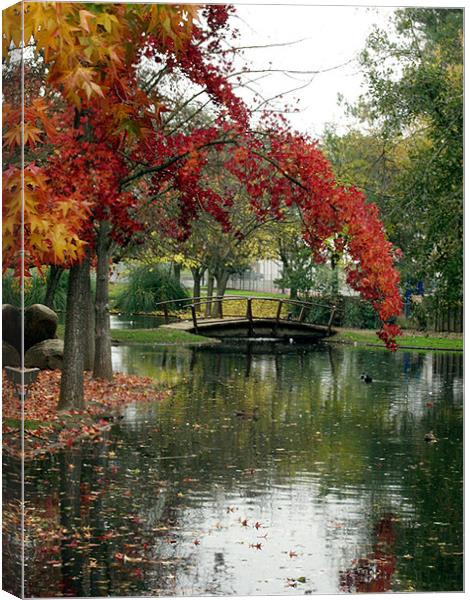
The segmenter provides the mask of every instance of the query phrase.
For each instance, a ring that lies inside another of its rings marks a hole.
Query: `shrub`
[[[43,304],[45,297],[47,285],[47,269],[42,275],[35,269],[31,271],[31,276],[24,279],[25,284],[24,297],[25,307],[38,303]],[[8,303],[20,308],[21,302],[20,280],[14,276],[10,271],[2,277],[2,304]],[[54,310],[65,310],[66,302],[68,275],[68,271],[62,274],[54,299]]]
[[[143,265],[134,267],[130,271],[128,281],[116,298],[116,307],[126,313],[151,312],[157,309],[156,304],[159,302],[186,298],[190,298],[186,288],[182,285],[169,273],[168,269],[161,265]],[[174,310],[178,308],[177,303],[169,304],[169,309]]]
[[[370,304],[356,297],[343,297],[342,322],[342,327],[366,329],[376,329],[380,327],[380,322],[375,311]]]
[[[370,304],[357,297],[347,296],[333,296],[326,294],[310,299],[311,301],[319,304],[311,309],[305,321],[321,325],[327,325],[331,315],[331,306],[336,303],[336,310],[332,324],[333,326],[364,329],[376,329],[380,326],[378,317]],[[297,316],[300,311],[300,306],[293,311],[294,316]]]
[[[310,310],[305,320],[307,322],[316,324],[321,325],[327,325],[330,319],[333,302],[333,299],[328,295],[324,295],[310,300],[315,303],[319,302],[318,305],[313,306]],[[295,312],[296,317],[300,313],[301,307],[296,307]]]

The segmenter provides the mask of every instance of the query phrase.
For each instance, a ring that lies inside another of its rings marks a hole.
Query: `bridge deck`
[[[329,331],[327,326],[301,322],[293,320],[269,318],[253,318],[251,322],[254,330],[264,327],[272,329],[276,328],[281,335],[287,335],[291,332],[294,333],[315,334],[325,336],[333,334],[334,330]],[[205,318],[198,319],[197,324],[198,332],[202,334],[205,330],[208,334],[210,330],[223,329],[230,329],[235,327],[242,329],[248,328],[250,324],[250,320],[244,317],[225,317],[223,318]],[[159,326],[180,331],[194,332],[195,328],[192,319],[163,325]]]

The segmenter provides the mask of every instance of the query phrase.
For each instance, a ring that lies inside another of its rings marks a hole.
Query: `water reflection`
[[[346,592],[373,593],[390,591],[392,586],[392,577],[395,571],[397,559],[394,552],[396,537],[393,514],[385,514],[374,528],[375,541],[372,554],[353,561],[353,566],[345,572],[340,572],[340,592]]]
[[[164,316],[144,315],[135,314],[131,315],[127,315],[122,313],[115,313],[110,315],[110,321],[111,329],[129,329],[152,328],[157,327],[165,322]],[[63,324],[65,321],[65,313],[61,312],[59,315],[59,323]]]
[[[462,590],[462,356],[420,354],[341,347],[239,344],[208,349],[151,349],[141,346],[115,348],[114,358],[120,369],[150,375],[175,386],[175,395],[165,402],[130,406],[102,444],[27,464],[26,497],[32,520],[28,521],[28,566],[27,595],[84,595],[295,594],[357,591]],[[432,429],[440,442],[426,445],[423,434]],[[371,374],[375,383],[366,386],[359,378],[363,370]],[[49,565],[51,574],[44,578],[44,565]],[[257,409],[257,419],[248,417]]]

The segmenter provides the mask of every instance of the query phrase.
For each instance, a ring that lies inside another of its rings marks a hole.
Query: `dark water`
[[[114,314],[110,316],[111,326],[112,329],[129,329],[152,328],[157,327],[165,322],[164,317],[148,315],[132,315],[132,316],[121,314]]]
[[[175,386],[175,394],[166,401],[127,407],[103,443],[83,447],[26,466],[27,596],[44,596],[250,594],[295,594],[376,591],[450,591],[463,589],[462,562],[462,355],[451,353],[398,353],[349,347],[307,347],[268,344],[207,349],[154,349],[143,346],[113,348],[116,369],[148,375]],[[360,373],[365,370],[375,379],[369,386],[360,381]],[[423,435],[432,430],[439,442],[427,444]]]
[[[132,315],[128,315],[121,313],[118,314],[111,314],[110,319],[111,329],[129,329],[152,328],[157,327],[165,322],[164,316],[142,315],[136,314]],[[65,322],[65,314],[60,312],[59,319],[59,323],[64,324]]]

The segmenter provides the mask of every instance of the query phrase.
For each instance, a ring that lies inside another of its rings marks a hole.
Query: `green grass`
[[[404,335],[396,339],[400,348],[421,348],[441,350],[452,350],[459,351],[463,350],[463,337],[456,334],[440,336],[414,332],[404,332]],[[372,344],[383,345],[376,335],[375,331],[371,330],[351,330],[343,329],[329,339],[333,342],[351,343],[355,342],[359,344]]]
[[[226,296],[234,296],[257,297],[271,297],[288,299],[289,295],[284,293],[278,292],[262,292],[239,290],[232,290],[230,289],[226,291]]]
[[[147,344],[189,344],[214,343],[218,341],[205,336],[200,336],[183,331],[173,330],[165,328],[156,328],[154,329],[111,329],[111,336],[112,340],[126,344],[140,343]],[[58,325],[57,332],[58,337],[63,339],[64,333],[64,325]]]
[[[111,336],[113,340],[124,343],[167,344],[188,344],[213,343],[217,341],[214,339],[189,333],[184,331],[173,330],[165,327],[153,329],[115,329],[111,330]]]

